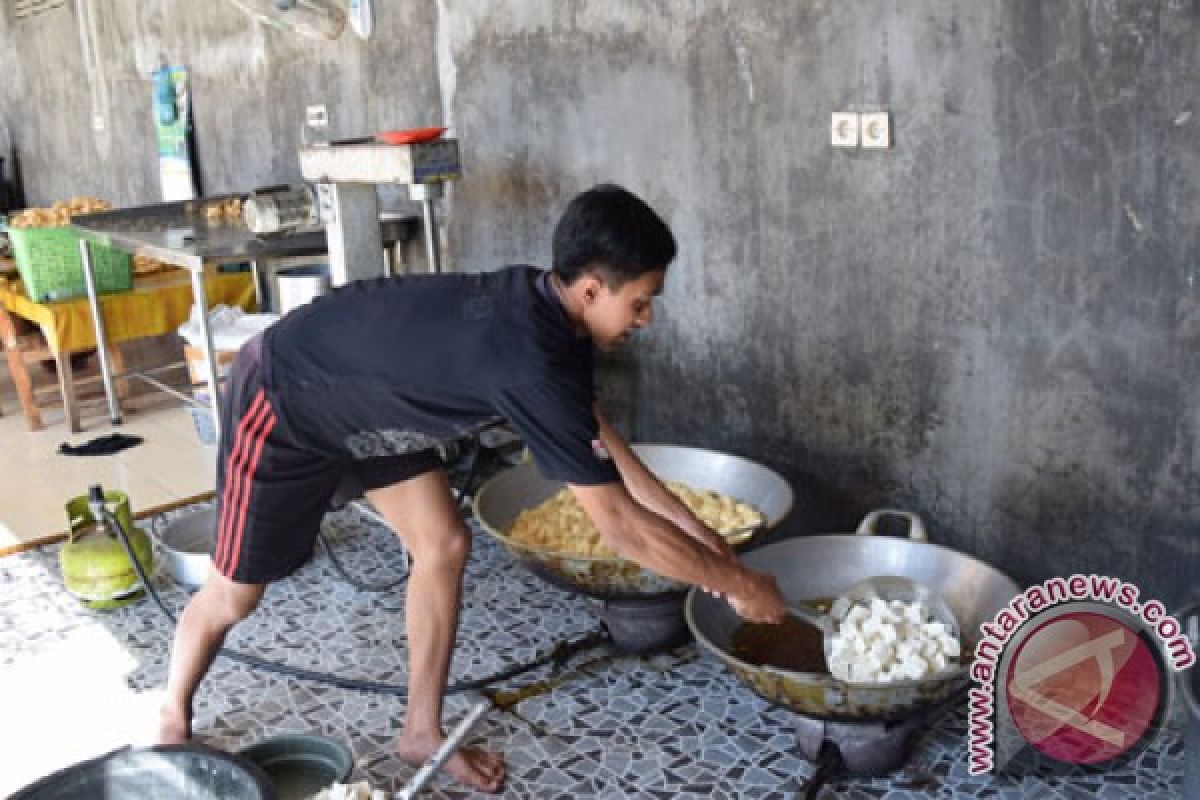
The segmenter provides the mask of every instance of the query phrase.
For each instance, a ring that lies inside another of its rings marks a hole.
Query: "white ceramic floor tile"
[[[176,401],[164,395],[136,398],[126,406],[123,425],[109,426],[102,406],[95,406],[83,432],[71,435],[65,429],[60,410],[45,410],[46,430],[29,432],[4,367],[0,379],[0,479],[0,550],[62,533],[67,526],[64,503],[73,496],[84,494],[93,482],[128,493],[136,514],[212,491],[215,481],[215,448],[200,444],[189,412]],[[88,457],[60,455],[57,448],[65,442],[75,445],[115,432],[143,437],[144,443],[111,456]]]

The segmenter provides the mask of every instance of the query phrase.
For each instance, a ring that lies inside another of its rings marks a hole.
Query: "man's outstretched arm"
[[[785,612],[784,601],[773,576],[750,570],[725,553],[716,552],[686,533],[669,520],[636,502],[621,482],[590,486],[569,484],[571,490],[595,525],[606,543],[622,556],[662,575],[724,595],[739,615],[748,620],[758,622],[781,622]]]
[[[674,524],[678,528],[713,551],[733,559],[732,550],[723,538],[700,520],[650,472],[630,446],[610,424],[597,406],[594,411],[599,428],[599,435],[614,462],[629,493],[637,503]]]

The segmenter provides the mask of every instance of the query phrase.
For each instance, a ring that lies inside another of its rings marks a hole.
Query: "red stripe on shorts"
[[[241,484],[241,472],[246,453],[253,438],[253,431],[260,423],[267,409],[267,405],[264,391],[260,389],[251,403],[248,411],[240,420],[232,448],[225,464],[224,487],[218,531],[216,551],[214,555],[214,563],[224,574],[224,564],[228,559],[228,553],[230,542],[230,521],[235,506],[238,488]]]
[[[231,533],[234,537],[232,550],[227,554],[227,559],[231,558],[224,573],[230,578],[235,572],[239,562],[250,496],[253,491],[253,475],[257,467],[265,441],[277,422],[277,418],[268,404],[264,423],[256,435],[246,467],[237,516],[231,520]]]

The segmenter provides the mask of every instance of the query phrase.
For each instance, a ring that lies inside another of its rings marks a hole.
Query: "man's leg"
[[[443,470],[438,469],[388,487],[367,492],[367,498],[402,538],[412,557],[406,600],[406,624],[410,652],[408,710],[398,749],[400,757],[412,764],[423,763],[445,739],[441,724],[442,702],[455,637],[463,574],[470,548],[470,533],[458,514]],[[443,769],[458,780],[488,792],[499,792],[504,780],[505,768],[502,757],[473,748],[461,748]]]
[[[172,649],[167,688],[167,697],[161,712],[158,744],[175,744],[184,742],[191,737],[192,701],[197,687],[209,668],[230,629],[254,610],[263,596],[266,584],[238,584],[213,570],[203,586],[187,605],[179,620]]]

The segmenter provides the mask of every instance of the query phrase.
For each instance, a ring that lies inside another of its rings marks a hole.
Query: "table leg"
[[[98,297],[90,247],[87,239],[81,238],[79,242],[82,268],[88,300],[94,324],[98,358],[102,380],[109,410],[110,420],[113,425],[119,425],[122,421],[120,408],[106,346],[107,339],[104,320]]]
[[[12,318],[6,309],[0,306],[0,335],[2,339],[10,371],[24,415],[31,430],[36,431],[44,429],[44,424],[37,406],[30,377],[21,350]]]
[[[131,386],[129,379],[122,379],[119,377],[127,374],[127,368],[125,358],[120,346],[114,343],[109,350],[112,365],[115,375],[118,400],[124,401],[129,399]]]
[[[429,268],[429,272],[439,275],[442,271],[440,256],[440,246],[436,212],[432,194],[426,194],[421,202],[426,243],[426,251]]]
[[[81,432],[80,411],[75,392],[73,370],[71,363],[71,353],[57,350],[54,354],[56,365],[56,370],[60,386],[65,421],[71,434]]]
[[[251,261],[252,278],[254,286],[256,305],[256,311],[261,312],[265,310],[264,305],[263,278],[258,259]]]
[[[219,443],[221,432],[221,396],[212,337],[207,314],[208,308],[204,272],[203,267],[191,271],[192,285],[195,304],[199,309],[199,318],[202,334],[202,347],[205,363],[205,377],[208,382],[210,406],[215,434]]]

